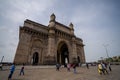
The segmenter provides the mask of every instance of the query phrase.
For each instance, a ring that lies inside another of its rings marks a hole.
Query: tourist
[[[0,67],[1,71],[3,66],[1,62]]]
[[[76,75],[77,72],[76,71],[77,64],[75,62],[73,65],[73,71]]]
[[[21,68],[20,73],[19,75],[23,74],[24,76],[24,63]]]
[[[56,71],[59,71],[60,65],[58,62],[56,65]]]
[[[71,64],[69,62],[67,65],[67,70],[70,71]]]
[[[104,75],[105,74],[103,70],[102,64],[99,63],[98,66],[98,72],[101,76],[103,72]]]
[[[89,64],[87,62],[86,65],[87,69],[89,69]]]
[[[109,71],[112,71],[110,61],[108,64]]]
[[[107,74],[109,74],[107,70],[107,65],[105,63],[101,63],[101,66],[102,64],[104,75],[106,71]]]
[[[14,62],[10,68],[10,73],[8,77],[8,80],[11,80],[13,74],[15,70],[15,67]]]

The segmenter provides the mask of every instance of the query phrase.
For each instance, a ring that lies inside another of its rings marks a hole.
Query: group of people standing
[[[110,62],[108,64],[104,62],[102,62],[98,64],[98,71],[100,75],[105,74],[103,75],[108,74],[109,74],[107,69],[108,67],[109,71],[112,71],[111,67]]]
[[[67,63],[65,67],[67,68],[67,71],[70,71],[71,68],[73,68],[73,72],[76,73],[77,73],[76,70],[77,64],[75,63],[72,64],[68,63],[68,65]],[[60,71],[59,70],[61,66],[58,62],[56,65],[56,71]]]
[[[15,70],[15,65],[14,62],[10,68],[10,72],[8,78],[8,80],[11,80],[13,74]],[[20,70],[20,71],[19,75],[23,74],[24,76],[24,64],[23,64]]]
[[[103,75],[108,74],[109,74],[108,70],[109,68],[109,71],[112,71],[111,67],[110,62],[108,63],[102,62],[98,64],[98,71],[100,75],[105,74]],[[76,68],[78,64],[74,63],[73,64],[67,63],[69,64],[66,64],[67,71],[70,71],[71,68],[73,68],[73,72],[76,73],[77,73],[76,70]],[[59,70],[61,66],[58,62],[56,65],[56,71],[60,71]],[[87,62],[86,65],[87,69],[89,69],[89,64]]]

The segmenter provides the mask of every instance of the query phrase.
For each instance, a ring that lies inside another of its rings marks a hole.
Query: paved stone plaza
[[[55,66],[25,66],[25,75],[23,76],[19,76],[20,66],[16,66],[16,69],[14,73],[13,78],[12,80],[120,80],[120,65],[112,65],[112,70],[114,71],[110,72],[109,71],[109,75],[99,75],[97,71],[97,67],[96,66],[92,66],[92,68],[90,65],[90,69],[88,69],[85,67],[77,67],[77,74],[74,74],[72,68],[70,72],[68,72],[66,68],[61,68],[60,71],[56,71]],[[7,80],[8,74],[9,76],[9,72],[8,68],[10,67],[4,67],[4,70],[0,71],[0,80]]]

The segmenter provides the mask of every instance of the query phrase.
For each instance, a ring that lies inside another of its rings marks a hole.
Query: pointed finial
[[[50,17],[50,21],[55,21],[56,16],[55,16],[54,12]]]
[[[72,21],[69,25],[69,26],[72,30],[74,26],[72,23]]]

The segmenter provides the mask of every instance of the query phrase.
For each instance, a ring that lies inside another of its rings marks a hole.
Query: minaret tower
[[[48,51],[47,58],[50,58],[48,59],[52,61],[49,61],[49,64],[52,64],[50,63],[54,64],[55,60],[55,23],[56,15],[55,17],[54,12],[50,17],[49,26],[48,24],[49,30],[49,31],[48,35],[49,33],[48,38]]]
[[[72,55],[74,56],[72,56],[75,62],[77,59],[77,53],[76,49],[77,51],[76,46],[76,38],[74,34],[74,24],[73,26],[72,21],[69,25],[70,29],[71,29],[72,41],[72,48],[73,46],[72,51]]]

